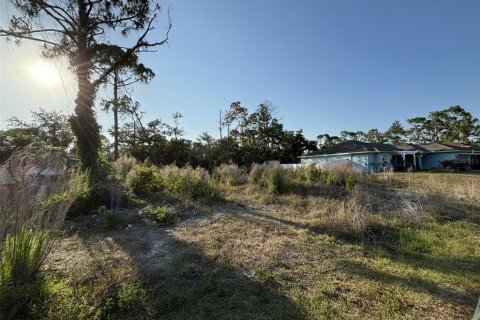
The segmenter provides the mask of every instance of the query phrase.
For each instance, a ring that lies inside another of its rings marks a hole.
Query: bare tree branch
[[[27,35],[28,34],[36,32],[37,30],[30,31],[28,32],[24,32],[18,33],[6,30],[0,29],[0,37],[12,37],[25,39],[33,41],[36,41],[55,46],[60,46],[59,44],[45,39],[32,37]],[[38,31],[39,32],[41,32],[42,31]]]

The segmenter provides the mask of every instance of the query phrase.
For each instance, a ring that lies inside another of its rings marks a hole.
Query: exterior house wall
[[[317,163],[321,165],[325,165],[330,164],[334,165],[335,164],[339,164],[346,161],[350,161],[350,156],[346,155],[342,155],[336,156],[338,155],[334,155],[330,156],[320,156],[316,157],[304,158],[301,159],[301,163]]]
[[[382,172],[384,168],[385,169],[390,169],[392,166],[392,154],[390,153],[379,153],[371,156],[374,156],[374,161],[372,164],[372,168],[369,172]]]
[[[440,162],[442,161],[455,159],[457,157],[457,153],[453,153],[447,152],[445,153],[435,153],[423,154],[422,161],[422,168],[425,169],[429,169],[436,168],[440,167]]]
[[[301,161],[302,164],[317,163],[321,165],[331,165],[340,164],[344,162],[352,163],[352,166],[363,172],[371,172],[370,168],[373,168],[373,164],[375,161],[375,154],[354,154],[352,155],[340,155],[322,156],[307,158],[302,158]]]

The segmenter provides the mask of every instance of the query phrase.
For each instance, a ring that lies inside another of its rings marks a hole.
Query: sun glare
[[[52,86],[60,82],[60,76],[58,71],[53,65],[42,61],[32,66],[30,71],[33,78],[41,84],[45,86]]]

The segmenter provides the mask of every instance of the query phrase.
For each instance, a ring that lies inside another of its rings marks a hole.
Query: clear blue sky
[[[146,119],[160,118],[169,122],[173,112],[178,111],[184,114],[181,125],[187,130],[188,138],[195,138],[204,130],[217,137],[217,121],[219,108],[226,109],[232,101],[239,101],[251,111],[260,103],[268,99],[278,107],[278,115],[289,130],[303,129],[306,136],[312,140],[320,133],[338,134],[342,130],[367,130],[374,127],[384,131],[395,120],[403,121],[409,117],[424,115],[431,111],[459,104],[480,118],[480,0],[446,1],[367,1],[350,0],[308,1],[233,1],[217,0],[160,2],[165,9],[170,3],[173,25],[169,45],[143,57],[142,61],[154,70],[157,76],[150,85],[135,87],[134,98],[139,101],[146,112]],[[0,121],[16,114],[24,118],[29,108],[37,107],[20,95],[17,88],[5,89],[14,82],[11,78],[23,76],[17,71],[6,75],[4,63],[14,64],[19,50],[2,42],[2,89],[0,103]],[[38,100],[38,107],[53,103],[62,104],[50,107],[72,112],[74,87],[64,92],[53,96],[62,98]],[[105,125],[110,122],[110,116],[100,115],[100,122]],[[160,35],[165,24],[165,20],[158,22],[157,31]],[[25,89],[25,81],[18,80],[18,85]]]

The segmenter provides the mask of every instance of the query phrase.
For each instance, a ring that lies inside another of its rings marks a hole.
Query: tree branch
[[[125,54],[113,64],[97,79],[93,83],[94,87],[98,87],[109,75],[112,72],[128,60],[133,53],[143,48],[147,48],[151,47],[160,46],[168,42],[169,36],[172,26],[171,18],[168,13],[168,21],[169,21],[166,34],[165,39],[159,42],[151,43],[145,41],[146,35],[155,28],[151,26],[154,20],[155,20],[157,15],[155,14],[150,20],[147,27],[134,46],[126,50]]]
[[[59,44],[45,39],[28,36],[23,33],[18,33],[1,29],[0,30],[0,37],[7,37],[11,36],[17,38],[28,39],[26,40],[36,41],[55,46],[59,46]],[[30,33],[32,32],[34,31],[30,31]]]

